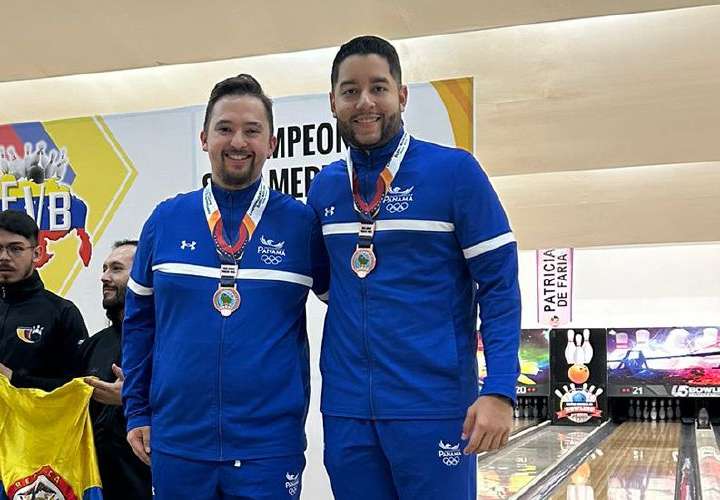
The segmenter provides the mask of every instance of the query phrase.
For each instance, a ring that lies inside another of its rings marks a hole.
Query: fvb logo
[[[9,500],[22,500],[41,499],[64,500],[77,500],[77,496],[65,479],[56,472],[47,464],[31,475],[16,481],[11,484],[7,491]]]
[[[37,263],[47,287],[61,294],[66,294],[81,268],[89,266],[93,245],[101,236],[136,177],[136,171],[102,118],[95,117],[46,122],[0,125],[0,192],[3,210],[23,210],[34,219],[40,229],[39,241],[41,256]]]

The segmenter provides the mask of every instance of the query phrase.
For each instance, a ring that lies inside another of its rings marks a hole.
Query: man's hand
[[[84,380],[86,383],[94,388],[92,398],[96,401],[103,404],[109,405],[122,406],[121,395],[124,379],[123,371],[117,365],[113,364],[111,369],[117,378],[115,382],[111,383],[105,382],[93,377],[86,377]]]
[[[130,430],[127,435],[127,440],[136,456],[147,465],[151,466],[150,455],[151,451],[150,444],[150,440],[151,426],[142,426]]]
[[[507,444],[512,424],[512,406],[508,400],[502,397],[488,395],[479,397],[468,409],[463,426],[462,440],[470,439],[463,452],[467,454],[500,449]]]
[[[11,379],[13,371],[6,366],[4,364],[0,363],[0,375],[6,376],[5,377],[9,380]]]

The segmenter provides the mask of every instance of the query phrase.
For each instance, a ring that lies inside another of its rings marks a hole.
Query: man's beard
[[[248,168],[236,174],[226,167],[224,162],[219,172],[219,176],[221,181],[224,186],[233,187],[243,187],[248,186],[253,183],[256,179],[254,178],[257,158],[253,157]]]
[[[109,320],[114,323],[121,323],[124,315],[125,299],[125,290],[119,291],[116,291],[116,295],[107,299],[103,299],[102,305],[106,312],[106,315]]]
[[[347,122],[342,122],[337,118],[337,126],[340,134],[345,142],[359,149],[367,150],[383,146],[391,140],[400,129],[402,124],[400,111],[391,115],[387,115],[382,119],[383,123],[380,140],[373,144],[360,144],[355,136],[351,123]]]

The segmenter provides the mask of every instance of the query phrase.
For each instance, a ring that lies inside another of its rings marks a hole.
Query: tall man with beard
[[[13,386],[37,388],[50,391],[69,381],[76,371],[78,344],[87,338],[87,331],[81,314],[72,302],[58,296],[46,289],[34,265],[40,254],[38,243],[39,230],[34,220],[23,211],[5,210],[0,214],[0,375],[7,377]]]
[[[104,496],[107,500],[123,500],[127,499],[148,500],[152,497],[150,468],[134,455],[126,439],[126,421],[123,414],[121,395],[124,378],[121,367],[121,345],[126,289],[130,271],[137,246],[137,240],[123,240],[115,243],[111,252],[103,264],[103,272],[101,276],[103,299],[102,304],[111,325],[96,333],[82,344],[80,355],[80,374],[89,376],[84,380],[94,388],[90,409],[93,426],[94,439]]]
[[[408,100],[408,88],[402,84],[400,62],[393,46],[380,38],[365,35],[344,44],[337,53],[332,66],[330,101],[341,134],[350,147],[346,158],[325,167],[314,180],[307,200],[321,220],[331,269],[328,311],[325,322],[321,359],[325,462],[336,499],[475,499],[476,492],[475,452],[501,448],[508,440],[519,367],[520,300],[517,271],[517,248],[505,213],[486,175],[470,153],[411,138],[400,119]],[[482,392],[478,394],[476,329],[478,308],[488,370]]]
[[[252,498],[257,499],[297,498],[300,493],[306,443],[304,427],[309,400],[309,360],[304,305],[310,288],[324,294],[327,284],[321,268],[324,252],[319,224],[312,210],[289,196],[270,190],[261,177],[263,164],[271,156],[277,142],[273,132],[272,103],[255,79],[246,74],[219,82],[211,92],[199,140],[211,163],[211,178],[205,187],[160,203],[144,224],[129,281],[123,335],[124,402],[128,421],[128,439],[136,454],[152,466],[154,492],[158,499]]]

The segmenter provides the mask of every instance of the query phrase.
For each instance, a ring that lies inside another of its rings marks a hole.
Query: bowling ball
[[[574,393],[573,393],[571,401],[575,403],[583,403],[587,402],[587,399],[585,394],[581,392],[576,392]]]
[[[573,364],[568,370],[568,377],[570,381],[576,384],[582,384],[586,382],[589,378],[589,369],[583,364]]]

